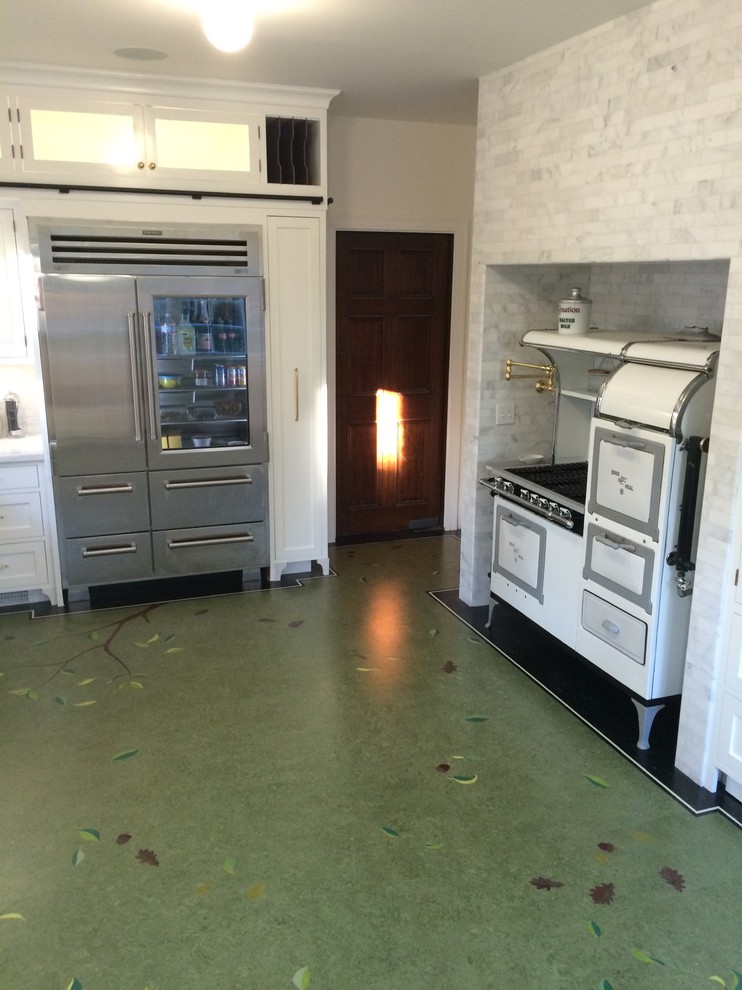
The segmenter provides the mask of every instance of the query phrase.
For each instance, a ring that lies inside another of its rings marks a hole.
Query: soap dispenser
[[[22,433],[19,420],[19,409],[20,401],[18,395],[12,392],[8,392],[4,398],[8,436],[13,437],[19,437]]]

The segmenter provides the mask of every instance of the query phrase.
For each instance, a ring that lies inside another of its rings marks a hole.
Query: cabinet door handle
[[[123,483],[125,484],[113,485],[87,486],[78,486],[76,489],[78,496],[83,496],[100,494],[133,493],[133,485],[130,483]]]
[[[148,167],[151,170],[155,170],[157,166],[155,162],[149,162]]]
[[[103,556],[109,556],[133,553],[137,552],[136,544],[131,543],[129,544],[107,546],[109,547],[89,548],[85,547],[82,551],[83,558]]]
[[[145,162],[141,161],[137,162],[137,168],[142,171],[145,167]]]
[[[252,484],[252,476],[237,476],[235,477],[229,477],[199,480],[165,481],[164,486],[165,490],[172,490],[194,488],[215,487],[233,485]]]
[[[247,533],[245,534],[220,537],[210,537],[185,539],[168,539],[167,544],[169,549],[177,549],[204,546],[211,546],[223,544],[254,542],[253,534]]]
[[[295,410],[295,422],[299,422],[299,368],[294,368],[294,388]]]

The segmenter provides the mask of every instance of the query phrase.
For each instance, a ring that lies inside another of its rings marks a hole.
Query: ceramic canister
[[[562,334],[569,334],[573,335],[587,333],[590,327],[590,320],[592,301],[582,296],[580,287],[572,288],[569,298],[560,300],[558,308],[558,332]]]

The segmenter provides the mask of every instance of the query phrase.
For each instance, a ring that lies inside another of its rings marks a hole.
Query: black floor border
[[[605,726],[598,724],[597,719],[589,717],[536,674],[523,650],[515,650],[512,643],[497,642],[497,632],[488,630],[485,625],[488,614],[488,606],[476,608],[466,605],[458,596],[458,588],[427,592],[430,596],[495,650],[565,708],[689,812],[698,817],[714,813],[721,813],[742,830],[742,804],[724,791],[711,792],[698,785],[673,765],[667,752],[658,756],[651,756],[651,751],[634,751]],[[522,642],[527,642],[535,624],[501,602],[496,608],[509,610],[509,620],[529,633],[520,637]],[[554,640],[550,645],[552,656],[559,653],[560,643]],[[631,705],[628,697],[624,696],[627,707],[627,718],[634,718],[628,712]],[[672,739],[665,740],[665,750]],[[542,630],[537,631],[545,636]]]

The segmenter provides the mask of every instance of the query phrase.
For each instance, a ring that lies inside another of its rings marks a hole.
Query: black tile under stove
[[[636,748],[638,726],[634,708],[627,693],[599,670],[506,603],[498,602],[492,626],[487,628],[488,606],[471,607],[462,602],[456,589],[428,593],[489,643],[509,662],[518,667],[543,689],[568,708],[589,727],[686,807],[698,815],[717,809],[742,828],[742,804],[720,789],[713,793],[699,786],[674,766],[678,727],[679,699],[674,699],[659,712],[652,729],[650,750],[643,751]]]

